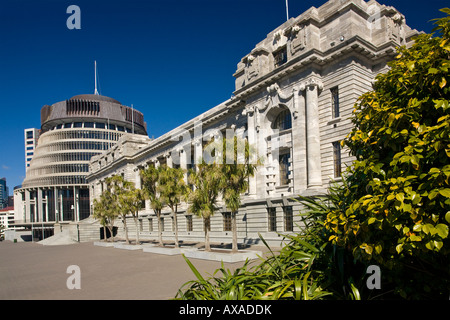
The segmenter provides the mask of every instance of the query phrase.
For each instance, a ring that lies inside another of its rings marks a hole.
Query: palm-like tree
[[[161,168],[159,179],[159,183],[157,185],[157,189],[159,192],[164,203],[170,208],[172,213],[175,232],[175,247],[178,248],[179,246],[178,236],[177,213],[178,204],[184,199],[186,199],[190,189],[184,180],[184,170],[180,168],[172,168],[164,165]]]
[[[220,167],[215,164],[208,164],[203,161],[198,165],[196,171],[190,170],[189,181],[196,189],[190,193],[188,211],[193,213],[198,216],[203,218],[205,234],[205,251],[211,251],[209,239],[210,220],[215,211],[218,198],[223,177]]]
[[[139,242],[139,230],[137,226],[138,211],[141,207],[142,200],[142,196],[140,190],[134,187],[134,183],[127,181],[120,175],[114,175],[114,176],[107,178],[107,183],[110,187],[111,194],[113,195],[115,209],[121,217],[123,221],[124,225],[126,241],[127,245],[130,243],[128,235],[127,218],[128,213],[132,215],[135,221],[136,229],[136,244],[140,243]]]
[[[249,183],[248,179],[255,174],[259,160],[255,163],[251,163],[251,152],[253,152],[250,147],[248,141],[235,137],[231,139],[223,139],[223,160],[220,168],[223,175],[222,184],[220,187],[224,202],[227,208],[231,210],[232,226],[232,251],[234,252],[238,251],[237,236],[236,215],[241,205],[241,194],[248,190]]]
[[[140,171],[140,175],[142,179],[142,189],[144,198],[150,201],[150,206],[154,211],[157,217],[158,225],[158,233],[159,245],[163,246],[162,236],[161,213],[164,206],[165,206],[164,201],[161,197],[158,188],[161,173],[163,169],[160,167],[156,168],[153,166],[149,166],[149,167]]]
[[[113,234],[114,224],[115,220],[118,214],[116,210],[115,201],[112,193],[111,193],[109,189],[103,191],[99,198],[100,199],[94,199],[94,210],[93,214],[94,218],[99,219],[100,223],[104,228],[104,238],[107,242],[107,235],[106,231],[107,227],[110,232],[113,243],[114,241],[114,232]]]

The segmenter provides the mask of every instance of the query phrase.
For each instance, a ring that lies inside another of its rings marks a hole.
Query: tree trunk
[[[209,237],[209,218],[204,218],[205,237],[205,251],[211,252]]]
[[[110,225],[109,227],[108,225],[108,228],[110,232],[112,240],[113,243],[114,241],[114,225]]]
[[[173,220],[175,231],[175,248],[179,248],[178,233],[177,219],[177,215],[175,211],[172,209]]]
[[[161,215],[160,211],[159,214],[157,211],[158,228],[158,232],[159,244],[160,246],[164,246],[162,239],[162,230],[161,219]]]
[[[103,231],[104,237],[104,241],[107,242],[107,236],[106,227],[107,229],[106,225],[107,224],[103,225]]]
[[[231,213],[232,217],[232,252],[236,252],[238,251],[237,234],[236,215],[236,212],[233,212]]]
[[[139,231],[138,222],[138,218],[136,217],[134,217],[135,226],[136,230],[136,245],[139,245],[140,244]]]
[[[125,232],[126,243],[129,244],[130,244],[130,243],[128,235],[128,231],[126,221],[126,217],[124,217],[123,221]]]

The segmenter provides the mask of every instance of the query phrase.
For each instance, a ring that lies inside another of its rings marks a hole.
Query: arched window
[[[281,111],[275,120],[273,126],[274,129],[279,129],[280,131],[285,130],[292,128],[292,125],[291,114],[289,110],[290,109],[286,109],[282,111]]]

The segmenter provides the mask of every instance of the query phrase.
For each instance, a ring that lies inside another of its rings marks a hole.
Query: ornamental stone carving
[[[291,39],[290,46],[291,54],[294,55],[298,52],[304,50],[306,46],[306,30],[305,26],[301,26],[297,25],[292,28],[291,33]]]

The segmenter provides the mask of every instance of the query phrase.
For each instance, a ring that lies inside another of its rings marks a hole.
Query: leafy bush
[[[410,49],[400,48],[396,60],[390,63],[390,71],[377,77],[374,91],[364,94],[356,105],[353,119],[354,129],[343,142],[356,158],[341,185],[330,187],[328,195],[320,199],[301,198],[301,202],[307,209],[304,215],[305,232],[288,237],[290,241],[278,254],[273,254],[251,269],[248,263],[233,272],[221,268],[222,277],[203,278],[188,260],[198,279],[186,284],[176,295],[181,299],[397,299],[448,299],[450,284],[450,241],[449,237],[450,213],[450,91],[449,87],[450,49],[450,9],[442,9],[448,16],[436,20],[438,37],[423,34],[418,36]],[[368,290],[365,281],[367,267],[370,263],[380,265],[382,274],[381,290]]]
[[[330,192],[326,197],[319,199],[300,198],[306,212],[302,214],[305,229],[304,233],[286,236],[289,242],[276,254],[261,237],[269,251],[268,257],[261,258],[261,262],[253,266],[247,261],[242,267],[232,271],[228,270],[223,267],[217,270],[210,278],[206,279],[200,274],[189,260],[185,259],[198,279],[187,282],[178,292],[176,299],[237,299],[241,300],[256,299],[271,299],[280,300],[293,299],[298,300],[337,299],[360,299],[360,293],[357,287],[361,287],[366,268],[361,264],[352,261],[351,252],[335,245],[328,241],[329,234],[323,226],[323,221],[332,208],[345,205],[345,200],[342,196],[344,186],[338,186],[330,188]]]
[[[390,71],[377,77],[374,91],[364,94],[357,103],[353,119],[355,127],[344,142],[356,158],[350,171],[349,184],[354,200],[346,211],[338,210],[330,213],[324,223],[331,233],[330,240],[339,245],[352,248],[355,258],[362,261],[371,261],[384,267],[383,280],[404,298],[448,298],[450,283],[450,241],[448,236],[450,220],[450,90],[448,85],[450,62],[450,17],[438,19],[436,29],[442,36],[433,38],[426,34],[419,35],[410,49],[400,48],[397,58],[390,63]],[[443,9],[448,15],[450,9]]]

